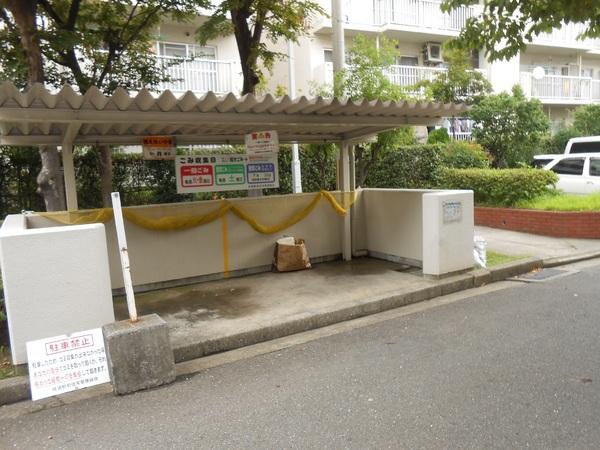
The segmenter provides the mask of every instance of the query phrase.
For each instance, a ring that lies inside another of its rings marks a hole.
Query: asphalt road
[[[592,267],[579,273],[538,284],[516,283],[511,287],[295,346],[281,351],[238,361],[208,370],[164,388],[117,398],[109,395],[0,421],[0,448],[147,449],[250,448],[378,448],[556,448],[600,448],[600,299],[598,293],[600,266]]]

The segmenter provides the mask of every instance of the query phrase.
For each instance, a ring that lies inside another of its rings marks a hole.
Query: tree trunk
[[[35,83],[45,83],[43,59],[37,32],[36,17],[38,0],[3,0],[2,4],[10,11],[20,32],[20,39],[28,61],[28,83],[30,87]],[[64,194],[64,181],[62,177],[59,152],[55,146],[39,147],[42,161],[42,168],[37,178],[38,184],[38,192],[43,196],[47,211],[62,210],[66,209]]]
[[[64,189],[64,179],[60,169],[61,163],[59,154],[55,146],[40,146],[39,151],[42,163],[42,168],[37,177],[38,188],[38,192],[42,194],[47,211],[57,211],[66,210],[65,194]]]
[[[43,60],[36,25],[36,15],[38,0],[5,0],[2,2],[11,13],[20,32],[20,39],[28,61],[28,84],[31,85],[35,83],[43,83],[44,79]]]
[[[99,153],[100,167],[100,179],[102,202],[103,207],[111,207],[112,205],[111,194],[113,189],[112,184],[113,171],[112,166],[112,150],[110,146],[106,145],[102,145],[96,148]]]
[[[256,52],[252,50],[260,39],[260,33],[252,34],[248,25],[249,11],[247,9],[231,9],[231,17],[242,68],[243,80],[243,85],[242,96],[249,93],[256,94],[256,87],[260,81],[256,66],[257,62]]]

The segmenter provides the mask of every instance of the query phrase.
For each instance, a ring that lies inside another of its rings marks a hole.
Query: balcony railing
[[[451,11],[450,13],[443,13],[440,8],[442,1],[432,0],[375,0],[375,21],[377,25],[389,23],[400,25],[414,26],[442,30],[458,32],[465,26],[467,19],[477,14],[477,9],[473,7],[460,7]]]
[[[162,56],[158,56],[157,60],[164,73],[171,77],[172,81],[162,83],[158,86],[162,90],[168,89],[176,93],[181,93],[189,90],[197,94],[201,94],[211,91],[220,94],[231,92],[236,92],[240,90],[239,80],[241,70],[238,62],[230,61],[225,61],[205,59],[188,59]]]
[[[560,29],[555,29],[548,33],[542,33],[533,39],[533,43],[559,44],[576,47],[578,48],[583,46],[596,49],[600,49],[600,39],[576,39],[587,27],[587,25],[579,23],[570,23],[568,24],[563,24]]]
[[[392,65],[388,70],[387,75],[391,82],[397,85],[406,87],[408,86],[412,86],[422,81],[433,81],[438,74],[446,72],[448,69],[434,67],[412,66]]]
[[[549,75],[546,75],[540,79],[535,79],[531,72],[521,72],[520,79],[522,88],[527,96],[540,99],[542,101],[557,101],[563,103],[585,103],[600,102],[600,80],[595,80],[589,77]]]

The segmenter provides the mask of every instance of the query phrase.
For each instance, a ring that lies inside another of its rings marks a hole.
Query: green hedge
[[[398,188],[419,189],[436,187],[437,179],[437,173],[442,168],[441,145],[413,145],[411,146],[402,146],[383,155],[370,169],[363,187],[380,188]]]
[[[446,189],[472,189],[474,193],[475,204],[502,206],[512,206],[521,201],[530,199],[549,192],[555,185],[558,179],[554,172],[537,169],[453,169],[445,168],[439,172],[439,187]]]
[[[461,141],[454,141],[444,146],[442,153],[442,162],[445,167],[452,168],[466,169],[467,168],[489,168],[490,164],[490,156],[485,151],[483,147],[477,143]]]

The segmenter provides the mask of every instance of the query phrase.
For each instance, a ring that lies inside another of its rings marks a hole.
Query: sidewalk
[[[600,252],[600,240],[586,239],[557,238],[499,229],[480,226],[475,226],[475,236],[481,236],[487,241],[489,250],[509,255],[535,257],[543,259],[545,258],[566,257],[583,253]]]
[[[157,313],[168,323],[175,359],[178,363],[350,320],[502,280],[539,268],[571,263],[580,260],[600,257],[600,240],[560,239],[481,227],[476,227],[476,234],[485,237],[490,250],[526,258],[484,270],[478,270],[438,279],[423,276],[420,269],[366,257],[347,262],[338,261],[317,264],[310,270],[288,273],[265,273],[162,290],[136,295],[139,314]],[[26,376],[0,381],[0,405],[27,399],[30,393]],[[125,302],[122,298],[114,300],[117,319],[127,318]]]

